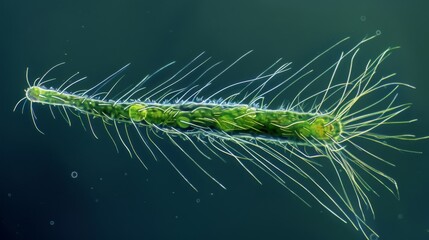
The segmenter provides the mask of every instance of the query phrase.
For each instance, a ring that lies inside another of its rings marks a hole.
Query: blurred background
[[[73,118],[71,128],[58,115],[55,121],[48,110],[40,106],[35,106],[39,126],[46,135],[36,132],[27,107],[24,112],[11,112],[17,101],[24,96],[26,67],[29,67],[30,79],[35,79],[57,63],[67,62],[54,73],[64,78],[78,71],[89,78],[87,87],[92,86],[126,64],[132,63],[126,74],[125,81],[135,82],[175,59],[181,67],[203,51],[215,59],[230,63],[249,50],[254,50],[251,56],[235,69],[236,79],[222,79],[224,85],[253,75],[280,57],[292,62],[295,70],[314,56],[345,37],[351,37],[349,46],[379,31],[382,35],[368,45],[371,58],[388,47],[401,46],[387,61],[383,70],[387,73],[397,72],[395,79],[415,86],[416,90],[404,89],[399,97],[399,102],[413,102],[413,107],[404,115],[420,119],[417,123],[406,127],[406,131],[420,136],[429,134],[428,88],[429,22],[427,1],[372,0],[350,1],[259,1],[253,0],[221,1],[176,1],[172,0],[148,1],[127,0],[123,1],[63,1],[12,1],[0,0],[1,101],[0,188],[0,239],[358,239],[364,239],[361,234],[317,206],[309,208],[272,180],[261,186],[254,181],[236,164],[221,164],[214,166],[216,175],[228,187],[226,191],[217,186],[190,164],[185,170],[198,185],[199,192],[193,191],[162,158],[157,163],[148,158],[150,168],[147,172],[136,159],[130,159],[123,147],[117,155],[110,138],[104,136],[98,140],[80,126],[79,119]],[[380,239],[429,239],[429,174],[429,141],[418,141],[401,145],[425,153],[417,154],[392,153],[385,158],[392,159],[396,167],[385,166],[386,173],[398,180],[401,196],[399,201],[383,190],[381,198],[373,197],[376,219],[371,225],[381,235]],[[101,130],[99,121],[96,128]]]

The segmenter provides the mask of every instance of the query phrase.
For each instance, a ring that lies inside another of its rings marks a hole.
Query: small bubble
[[[52,219],[49,223],[52,227],[55,223]]]
[[[371,232],[369,239],[372,240],[378,240],[379,238],[376,234],[372,233]]]
[[[366,16],[364,15],[363,14],[360,18],[361,21],[364,22],[366,21]]]
[[[381,30],[376,30],[376,35],[381,35]]]
[[[201,200],[198,198],[196,200],[197,205],[199,203],[200,203]]]
[[[71,177],[73,178],[77,178],[78,177],[78,173],[76,171],[72,171],[74,172],[71,172]]]

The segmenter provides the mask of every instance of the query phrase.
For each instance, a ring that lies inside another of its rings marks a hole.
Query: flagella
[[[29,101],[31,116],[36,129],[41,132],[37,125],[34,108],[36,103],[49,106],[52,112],[56,107],[67,122],[72,123],[68,113],[73,112],[81,121],[85,120],[97,139],[91,120],[100,119],[107,133],[118,150],[117,142],[123,145],[131,157],[136,156],[146,168],[145,159],[138,154],[146,150],[154,159],[162,158],[168,161],[189,186],[196,190],[196,186],[176,165],[177,158],[173,158],[160,146],[169,142],[183,153],[183,160],[188,159],[200,170],[224,189],[223,184],[201,164],[204,159],[218,159],[236,161],[256,182],[263,183],[255,169],[270,176],[306,204],[318,203],[342,221],[351,224],[367,238],[378,235],[365,222],[375,214],[371,204],[371,195],[379,195],[376,189],[381,186],[399,197],[396,181],[382,170],[375,167],[382,163],[389,165],[393,164],[366,147],[368,143],[400,151],[408,151],[390,143],[390,141],[423,139],[407,133],[392,135],[384,133],[385,128],[394,125],[406,125],[416,121],[397,119],[400,114],[409,108],[411,104],[397,103],[398,87],[414,88],[408,84],[392,80],[395,74],[380,76],[377,71],[382,62],[389,56],[394,48],[388,48],[372,59],[368,59],[357,74],[354,65],[361,47],[375,37],[369,37],[347,50],[339,53],[337,59],[324,70],[316,72],[311,68],[319,61],[339,48],[347,39],[340,41],[318,55],[296,71],[291,71],[291,63],[284,63],[279,59],[252,78],[237,81],[223,86],[218,82],[226,73],[251,52],[246,53],[228,66],[221,68],[221,62],[211,63],[211,58],[202,53],[166,79],[159,79],[159,73],[168,71],[174,62],[167,64],[129,88],[112,97],[127,65],[89,89],[74,90],[85,77],[79,78],[74,74],[55,88],[44,87],[54,81],[45,77],[61,64],[56,65],[31,84],[26,73],[28,86],[24,96],[15,107],[23,102],[23,109]],[[147,87],[149,81],[157,81],[157,85],[151,88]],[[138,140],[130,136],[130,128],[137,134]],[[196,151],[183,147],[185,143],[190,144]],[[313,90],[323,82],[324,89]],[[299,84],[303,87],[297,89],[292,86]],[[186,87],[178,87],[184,82]]]

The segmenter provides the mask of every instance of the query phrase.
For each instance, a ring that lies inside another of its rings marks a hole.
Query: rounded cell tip
[[[29,101],[34,102],[35,102],[39,101],[40,97],[40,93],[41,91],[40,87],[34,86],[27,88],[26,91],[26,97]]]

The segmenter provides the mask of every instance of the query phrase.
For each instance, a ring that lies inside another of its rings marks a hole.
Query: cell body
[[[172,127],[181,129],[185,131],[192,131],[204,128],[236,134],[248,134],[261,137],[270,137],[305,143],[304,139],[315,139],[320,141],[338,139],[341,132],[341,123],[330,116],[304,113],[282,110],[274,110],[252,107],[244,104],[238,105],[205,104],[189,102],[185,103],[168,104],[133,102],[123,102],[119,103],[88,98],[84,96],[69,94],[34,86],[26,90],[26,98],[32,101],[44,104],[66,106],[97,117],[108,117],[123,122],[133,122],[145,125],[157,125],[163,127]]]

